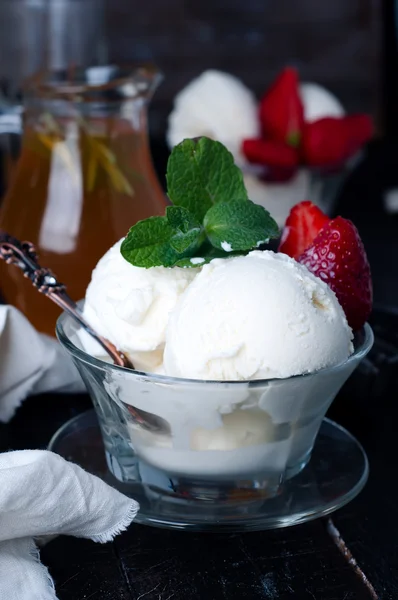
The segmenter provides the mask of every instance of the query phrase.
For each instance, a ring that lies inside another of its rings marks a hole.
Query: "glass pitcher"
[[[152,215],[163,214],[167,201],[152,167],[147,134],[147,104],[161,76],[152,66],[129,69],[117,67],[92,67],[35,76],[28,84],[25,92],[24,133],[21,153],[15,175],[0,210],[0,227],[19,239],[33,241],[38,251],[41,264],[51,268],[66,285],[71,296],[75,301],[83,297],[93,269],[100,257],[138,221]],[[6,266],[3,262],[0,266],[0,288],[4,300],[20,309],[40,332],[53,335],[56,318],[60,311],[37,292],[16,267]]]
[[[21,110],[22,86],[25,79],[43,68],[51,70],[67,68],[71,64],[82,67],[106,64],[108,54],[105,31],[105,0],[0,0],[0,130],[2,134],[0,141],[0,203],[11,182],[20,152],[22,129]]]

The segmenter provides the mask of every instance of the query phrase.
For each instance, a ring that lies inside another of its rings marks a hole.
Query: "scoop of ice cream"
[[[196,451],[205,450],[232,450],[243,447],[253,446],[266,443],[272,440],[273,432],[273,425],[270,416],[265,412],[257,409],[252,411],[246,410],[239,410],[222,416],[222,426],[215,429],[198,428],[193,431],[191,435],[191,448]]]
[[[167,139],[171,148],[186,138],[205,136],[219,141],[225,145],[234,156],[237,163],[241,165],[244,159],[240,151],[241,144],[243,139],[257,137],[259,133],[259,125],[257,103],[253,94],[240,80],[229,74],[215,70],[208,70],[188,84],[175,98],[173,110],[169,117]]]
[[[181,377],[218,380],[242,380],[262,378],[282,378],[314,371],[343,362],[353,351],[352,334],[337,298],[328,286],[287,255],[256,251],[247,255],[224,260],[217,259],[205,266],[181,298],[170,317],[166,335],[164,366],[166,374]]]
[[[312,122],[325,117],[342,117],[345,113],[343,106],[337,98],[333,94],[323,87],[314,83],[304,83],[300,85],[300,95],[303,103],[304,111],[304,117],[306,122]]]
[[[187,269],[158,267],[147,269],[136,267],[127,262],[120,253],[120,240],[101,258],[93,272],[91,281],[87,289],[84,308],[84,316],[96,331],[114,343],[118,349],[128,354],[137,369],[155,372],[161,370],[166,329],[170,313],[175,306],[180,296],[198,273],[198,269]],[[98,355],[99,346],[86,335],[82,339],[87,352]]]

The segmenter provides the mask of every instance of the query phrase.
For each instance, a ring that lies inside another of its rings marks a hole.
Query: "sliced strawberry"
[[[263,135],[267,138],[289,144],[293,147],[297,147],[300,143],[302,130],[304,122],[304,112],[299,90],[299,84],[297,71],[293,68],[287,66],[279,75],[265,94],[260,103],[260,109],[259,114]]]
[[[310,123],[306,123],[303,130],[303,134],[301,150],[302,156],[305,163],[310,166],[329,166],[340,165],[348,158],[349,150],[347,147],[347,140],[346,129],[341,118],[326,117]]]
[[[320,231],[330,219],[319,208],[309,201],[303,201],[292,208],[286,221],[278,251],[286,254],[296,259],[311,245]]]
[[[360,329],[369,317],[372,307],[372,284],[369,264],[364,247],[357,230],[352,222],[341,217],[337,217],[325,225],[314,240],[312,245],[298,258],[298,262],[305,265],[310,271],[327,283],[335,293],[346,315],[348,323],[354,331]]]
[[[310,123],[306,123],[303,128],[302,144],[300,150],[304,163],[310,166],[323,167],[331,167],[340,165],[353,155],[372,137],[373,131],[373,127],[371,119],[366,115],[359,114],[340,118],[326,117]]]
[[[272,184],[281,183],[285,183],[290,181],[296,173],[297,167],[293,167],[288,168],[284,167],[268,167],[264,168],[263,172],[258,174],[259,179],[264,182]]]
[[[374,133],[374,128],[372,119],[366,114],[354,114],[344,117],[343,119],[347,137],[350,155],[354,155],[365,144],[371,139]]]
[[[242,150],[248,161],[252,163],[271,167],[292,168],[297,167],[299,160],[298,152],[293,148],[284,143],[276,141],[261,139],[247,139],[243,141]]]
[[[245,139],[242,144],[242,152],[250,163],[260,165],[264,167],[263,171],[259,176],[262,180],[270,182],[281,182],[289,180],[295,173],[297,169],[299,161],[299,156],[297,150],[283,143],[270,140],[258,139]]]

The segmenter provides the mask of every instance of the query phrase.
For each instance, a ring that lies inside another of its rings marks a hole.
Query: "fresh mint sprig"
[[[278,236],[279,232],[277,224],[265,209],[249,200],[241,172],[234,162],[233,155],[220,143],[204,137],[198,140],[186,139],[172,150],[167,167],[167,181],[168,195],[172,205],[166,208],[166,216],[149,218],[139,222],[131,228],[121,246],[121,252],[124,258],[133,265],[146,268],[161,266],[197,267],[215,258],[224,258],[239,254],[244,254],[273,238]]]
[[[227,202],[234,199],[248,200],[248,197],[241,172],[234,162],[232,154],[219,142],[203,137],[198,140],[186,139],[175,147],[172,151],[168,161],[166,179],[169,198],[174,205],[185,207],[201,222],[207,211],[215,204],[219,202]]]

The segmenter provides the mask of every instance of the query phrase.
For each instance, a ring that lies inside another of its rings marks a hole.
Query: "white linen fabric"
[[[24,316],[14,307],[7,305],[0,305],[0,421],[7,422],[13,415],[20,404],[27,396],[50,391],[77,393],[85,391],[84,385],[77,370],[69,356],[65,353],[56,339],[38,333]]]
[[[139,508],[135,501],[126,497],[96,477],[51,452],[40,450],[8,451],[0,455],[0,600],[53,600],[57,598],[53,582],[47,568],[41,564],[37,542],[44,543],[61,533],[90,539],[102,543],[110,541],[119,533],[126,529],[134,518]],[[39,334],[19,311],[11,306],[0,305],[0,421],[6,422],[10,420],[21,403],[27,396],[49,391],[68,392],[82,392],[85,388],[77,370],[56,339]]]
[[[48,536],[66,534],[89,539],[105,544],[128,527],[138,511],[138,504],[109,486],[98,478],[51,452],[40,450],[25,450],[0,454],[0,600],[57,600],[53,582],[47,568],[40,563],[39,551],[34,538],[44,539]]]

